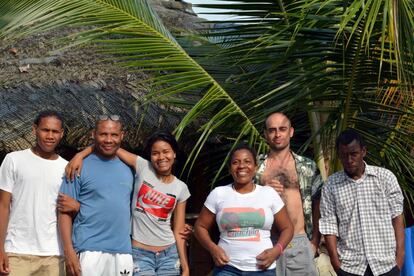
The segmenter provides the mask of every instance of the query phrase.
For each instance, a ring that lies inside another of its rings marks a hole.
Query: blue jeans
[[[229,265],[226,265],[222,267],[215,267],[214,271],[213,276],[274,276],[277,274],[276,273],[275,269],[264,270],[258,271],[243,271]]]
[[[132,248],[132,253],[134,265],[134,271],[133,276],[156,276],[160,275],[165,276],[173,276],[180,275],[180,262],[178,253],[175,243],[163,251],[157,252],[150,251],[135,247]]]

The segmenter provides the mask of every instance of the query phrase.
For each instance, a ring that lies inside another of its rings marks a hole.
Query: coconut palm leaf
[[[259,139],[260,136],[253,124],[232,98],[210,74],[185,52],[175,39],[163,25],[146,1],[138,0],[33,0],[20,1],[16,4],[14,0],[7,0],[1,2],[0,11],[1,24],[0,35],[2,39],[14,40],[29,35],[69,26],[81,30],[68,37],[62,38],[61,45],[67,47],[92,42],[96,43],[100,46],[101,52],[109,55],[111,59],[116,59],[120,65],[132,68],[138,68],[158,73],[157,77],[153,79],[153,86],[158,89],[147,99],[156,101],[161,95],[164,99],[181,93],[188,101],[195,92],[200,100],[186,115],[176,130],[177,137],[181,136],[186,126],[204,115],[204,111],[218,110],[216,117],[233,118],[241,122],[239,129],[248,135]],[[217,120],[206,124],[201,128],[202,133],[198,145],[203,146],[206,140],[217,129],[222,126],[224,122],[223,118]]]
[[[211,33],[210,37],[223,37],[222,66],[233,60],[233,65],[242,68],[239,74],[231,76],[235,82],[227,90],[256,125],[260,125],[270,111],[283,111],[291,114],[300,140],[294,148],[304,150],[309,146],[313,146],[315,157],[321,152],[315,139],[319,137],[324,155],[332,161],[329,167],[331,172],[339,169],[333,143],[340,130],[353,126],[367,137],[370,151],[368,162],[389,168],[397,175],[408,199],[413,197],[412,181],[414,160],[411,152],[414,146],[413,124],[414,109],[412,77],[414,52],[413,43],[413,3],[409,1],[315,1],[279,1],[269,8],[270,2],[265,4],[256,3],[252,12],[251,1],[242,1],[237,5],[228,4],[214,5],[215,9],[240,9],[231,14],[256,16],[262,19],[250,22],[239,21],[240,25],[224,27],[218,32]],[[248,91],[249,95],[240,95],[240,91]],[[301,136],[302,133],[312,133],[312,136]],[[296,127],[303,119],[308,122]],[[210,5],[199,5],[205,7],[214,7]]]

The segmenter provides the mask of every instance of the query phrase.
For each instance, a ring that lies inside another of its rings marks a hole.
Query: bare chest
[[[294,188],[299,187],[298,182],[298,178],[296,170],[295,162],[292,158],[286,162],[282,162],[277,160],[272,159],[268,159],[262,176],[262,182],[266,183],[268,181],[272,179],[280,180],[281,184],[285,186],[285,188]],[[283,177],[288,178],[284,181]],[[281,175],[283,176],[281,180]]]

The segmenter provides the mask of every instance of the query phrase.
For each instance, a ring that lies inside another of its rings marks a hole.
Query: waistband
[[[153,251],[144,249],[139,247],[134,247],[133,245],[132,249],[133,253],[143,252],[147,254],[150,254],[156,256],[165,256],[170,255],[172,251],[177,251],[176,244],[174,243],[175,244],[171,244],[170,246],[163,250],[155,252]]]
[[[303,233],[304,234],[297,234],[293,236],[292,241],[296,240],[300,240],[304,239],[308,240],[307,234]]]
[[[286,249],[289,249],[297,247],[305,247],[309,246],[310,241],[309,240],[306,234],[298,234],[294,236],[290,242],[286,247]]]

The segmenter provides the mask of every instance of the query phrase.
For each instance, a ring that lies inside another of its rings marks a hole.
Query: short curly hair
[[[340,133],[336,140],[336,150],[340,149],[339,148],[339,145],[347,145],[355,141],[359,144],[361,148],[365,148],[366,146],[365,142],[361,134],[356,131],[355,129],[351,128],[345,130]]]
[[[39,112],[37,116],[35,118],[33,124],[34,122],[34,125],[38,126],[43,118],[51,117],[55,117],[57,119],[61,122],[62,128],[63,128],[64,123],[62,115],[58,112],[54,110],[44,110],[40,112]]]

